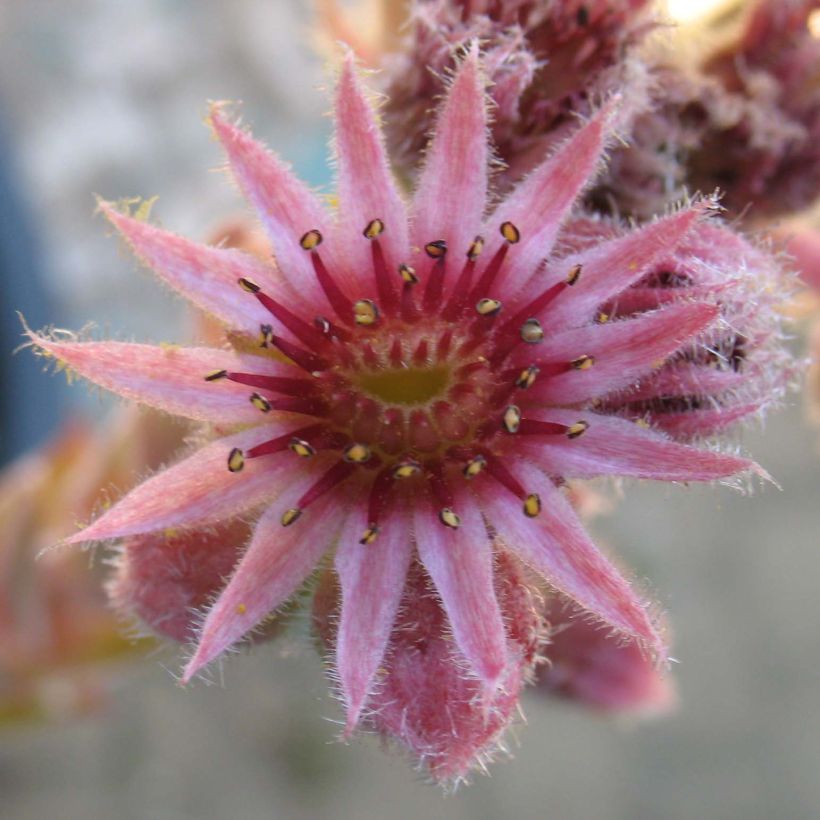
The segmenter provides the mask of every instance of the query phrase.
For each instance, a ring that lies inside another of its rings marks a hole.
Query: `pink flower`
[[[721,296],[713,288],[673,294],[660,307],[645,303],[607,323],[601,309],[649,277],[675,276],[669,265],[707,265],[729,294],[735,286],[733,260],[710,246],[689,245],[710,220],[711,203],[695,203],[632,232],[615,230],[573,251],[563,229],[584,187],[595,177],[609,138],[614,103],[608,103],[488,213],[490,159],[484,79],[476,48],[468,50],[444,98],[417,191],[408,209],[392,182],[376,117],[349,58],[344,62],[335,99],[339,203],[336,216],[261,145],[214,106],[210,123],[225,149],[233,175],[256,209],[274,245],[276,265],[235,250],[197,245],[100,204],[142,259],[170,285],[228,326],[232,349],[63,340],[34,334],[33,343],[44,353],[115,393],[212,425],[220,435],[194,453],[140,485],[67,542],[128,539],[133,551],[146,534],[220,524],[236,517],[259,513],[245,553],[201,623],[197,646],[182,675],[185,682],[285,604],[328,552],[333,554],[341,601],[333,645],[349,733],[367,708],[386,705],[384,692],[408,683],[397,670],[396,624],[430,606],[427,628],[442,678],[464,681],[463,726],[488,713],[504,691],[514,695],[526,653],[497,569],[515,556],[532,572],[624,640],[665,658],[665,641],[647,603],[594,546],[561,490],[565,476],[624,475],[670,481],[708,481],[758,469],[750,460],[672,441],[664,433],[633,423],[608,406],[605,398],[652,382],[652,373],[669,360],[686,367],[699,348],[721,330]],[[474,760],[496,731],[477,733],[459,760]],[[419,709],[437,721],[435,686]],[[381,683],[378,671],[391,644],[393,667]],[[151,581],[151,561],[140,563],[138,577]],[[695,253],[717,251],[706,261],[690,258]],[[383,709],[385,731],[398,731]],[[644,386],[644,399],[663,397]],[[407,661],[423,677],[419,658]]]

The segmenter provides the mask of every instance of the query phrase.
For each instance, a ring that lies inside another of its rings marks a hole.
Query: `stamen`
[[[577,438],[582,435],[589,427],[589,423],[583,420],[581,420],[571,425],[566,425],[554,422],[548,422],[532,419],[522,419],[518,431],[519,435],[565,435],[571,439]]]
[[[274,334],[270,325],[261,325],[260,330],[263,341],[261,346],[266,348],[272,345],[279,349],[283,354],[303,369],[310,373],[325,370],[330,366],[329,362],[323,358],[307,351],[294,344],[279,337]]]
[[[482,236],[476,236],[474,240],[468,248],[467,255],[468,260],[475,261],[482,252],[484,247],[484,240]]]
[[[323,424],[315,424],[298,429],[261,443],[251,448],[244,454],[246,460],[274,454],[289,448],[292,442],[299,441],[308,444],[304,439],[315,436],[326,436],[327,440],[321,441],[324,445],[336,443],[333,440],[335,434],[327,435],[327,431]],[[311,449],[311,445],[306,445]]]
[[[298,456],[302,458],[309,458],[316,454],[316,449],[304,440],[293,436],[288,443],[288,448]]]
[[[519,431],[522,419],[520,408],[514,405],[509,405],[506,409],[502,418],[502,424],[507,433],[514,434]]]
[[[476,305],[476,310],[480,316],[495,316],[502,310],[502,303],[498,300],[490,298],[481,298]]]
[[[309,347],[322,346],[327,340],[321,333],[317,333],[317,328],[305,322],[280,303],[261,290],[259,286],[247,279],[241,278],[237,281],[243,289],[255,295],[259,302],[304,344]]]
[[[305,233],[300,240],[300,246],[305,250],[312,251],[322,243],[323,237],[319,230],[313,229]]]
[[[523,505],[524,514],[528,517],[532,518],[537,517],[540,513],[542,508],[540,496],[534,493],[530,493],[526,498]]]
[[[372,522],[364,532],[362,537],[359,541],[359,544],[364,545],[371,545],[376,539],[380,530],[378,526]]]
[[[360,443],[353,443],[344,450],[343,457],[345,461],[354,464],[362,464],[367,462],[371,457],[372,453],[369,447]]]
[[[240,472],[244,466],[244,455],[241,449],[237,448],[233,448],[229,453],[227,461],[228,470],[233,473]]]
[[[253,406],[261,412],[266,413],[270,412],[272,408],[271,403],[266,399],[257,393],[252,393],[250,397],[250,401]]]
[[[380,219],[374,219],[364,228],[363,235],[372,242],[372,255],[374,280],[380,302],[388,314],[393,314],[398,305],[397,297],[392,280],[389,275],[383,249],[377,238],[385,231],[384,222]]]
[[[521,372],[515,381],[515,386],[520,389],[529,389],[533,384],[541,369],[535,365],[531,365]]]
[[[596,323],[603,324],[609,321],[610,315],[604,312],[600,312],[595,319]]]
[[[379,320],[379,312],[377,306],[372,300],[366,299],[355,301],[353,308],[355,323],[362,326],[372,326]]]
[[[286,395],[301,396],[314,393],[316,387],[315,383],[305,379],[299,378],[279,377],[228,371],[219,371],[225,374],[221,378],[237,383],[261,389],[270,392],[278,392]],[[206,381],[215,381],[216,379],[210,379],[206,377]]]
[[[301,497],[297,503],[297,508],[301,511],[303,511],[320,497],[346,479],[354,472],[355,466],[345,461],[338,461]]]
[[[466,479],[472,479],[479,475],[487,466],[487,458],[480,454],[473,457],[464,467],[462,471],[463,474]]]
[[[488,474],[515,496],[523,500],[527,494],[523,487],[518,480],[508,469],[502,460],[498,457],[488,453],[487,462],[487,468]]]
[[[461,523],[460,517],[450,508],[442,508],[439,512],[439,518],[442,524],[451,529],[456,529],[460,527]]]
[[[289,509],[284,512],[280,520],[283,527],[289,526],[301,517],[302,513],[301,509],[295,507]]]
[[[578,263],[571,268],[569,273],[565,281],[567,285],[574,286],[577,282],[581,274],[582,270],[582,264]]]
[[[393,483],[393,477],[390,469],[382,469],[376,477],[371,487],[368,504],[368,527],[359,543],[364,544],[372,544],[380,530],[378,523],[382,518]]]
[[[539,321],[533,317],[524,322],[520,329],[520,335],[522,340],[529,344],[537,344],[544,340],[544,331]]]
[[[442,240],[436,240],[425,244],[425,251],[428,255],[430,257],[437,260],[445,257],[448,249],[446,241]]]
[[[212,382],[220,380],[226,378],[229,373],[225,370],[214,370],[205,376],[204,380],[208,382]]]
[[[250,293],[255,294],[261,291],[260,286],[250,280],[246,278],[239,278],[238,283],[242,289]]]
[[[399,273],[405,284],[414,285],[418,284],[419,280],[414,268],[406,264],[403,263],[399,265]]]
[[[437,257],[432,257],[435,259],[429,271],[422,303],[423,310],[427,312],[433,312],[441,303],[445,278],[447,269],[445,256],[446,252],[446,244],[444,253]],[[430,243],[427,248],[431,245],[435,245],[438,243]]]
[[[317,231],[310,231],[302,237],[300,243],[304,249],[310,251],[311,259],[317,279],[329,303],[342,322],[349,324],[351,319],[352,302],[344,294],[336,283],[324,264],[319,253],[314,249],[321,241],[321,234]],[[312,239],[306,239],[313,234],[318,235],[319,239],[312,245]]]
[[[589,423],[583,420],[581,420],[570,426],[567,432],[567,437],[571,439],[577,438],[584,434],[589,427]]]
[[[587,370],[591,368],[595,362],[595,357],[585,354],[571,361],[571,367],[576,370]]]
[[[385,231],[385,227],[384,222],[380,219],[374,219],[368,223],[363,232],[364,237],[371,240],[376,238]]]
[[[470,294],[470,286],[476,265],[476,260],[483,250],[484,246],[484,238],[477,235],[469,247],[466,256],[467,258],[451,295],[449,302],[441,313],[444,318],[453,321],[464,309]]]
[[[500,229],[501,234],[506,241],[510,244],[517,244],[521,238],[519,229],[512,223],[508,221],[501,224]]]
[[[418,462],[411,460],[406,460],[398,464],[393,468],[392,475],[393,479],[406,479],[417,475],[422,472],[422,467]]]

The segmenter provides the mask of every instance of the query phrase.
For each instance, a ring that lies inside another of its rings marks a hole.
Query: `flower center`
[[[405,369],[395,369],[378,372],[364,372],[358,378],[358,384],[364,392],[385,403],[411,406],[416,405],[423,405],[438,397],[443,396],[450,382],[450,369],[446,366],[433,366],[429,367],[409,367]]]

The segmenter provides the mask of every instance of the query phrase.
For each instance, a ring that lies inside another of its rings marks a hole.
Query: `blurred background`
[[[514,763],[502,762],[468,788],[446,798],[412,771],[400,754],[384,755],[376,738],[360,738],[345,747],[334,741],[341,709],[332,699],[306,631],[225,664],[224,686],[175,687],[176,655],[138,647],[86,709],[76,709],[53,679],[40,695],[48,703],[47,720],[0,721],[0,815],[18,820],[55,815],[67,818],[414,818],[420,816],[464,818],[806,818],[820,816],[820,599],[816,592],[820,569],[820,451],[799,397],[759,430],[746,431],[741,442],[781,484],[745,497],[727,489],[632,486],[611,514],[596,521],[595,532],[645,578],[673,621],[680,705],[675,714],[647,724],[605,719],[557,701],[524,696],[525,721],[514,730]],[[160,195],[151,217],[180,234],[205,238],[223,220],[246,212],[217,167],[222,160],[202,121],[208,99],[243,100],[244,118],[314,186],[331,184],[325,158],[329,127],[325,69],[315,50],[308,5],[294,0],[136,0],[126,3],[85,0],[5,0],[0,6],[0,306],[0,344],[7,353],[21,342],[18,309],[32,326],[82,327],[92,319],[105,337],[178,342],[192,333],[181,305],[134,263],[95,212],[94,193],[107,198]],[[110,407],[98,394],[46,375],[31,354],[2,355],[2,457],[4,462],[53,438],[58,423],[76,415],[99,429]]]

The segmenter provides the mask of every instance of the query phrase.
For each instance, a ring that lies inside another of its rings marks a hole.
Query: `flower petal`
[[[309,230],[319,230],[325,237],[329,236],[330,218],[315,195],[297,178],[292,174],[286,165],[249,134],[229,121],[219,106],[215,105],[211,110],[210,120],[215,133],[226,151],[231,169],[242,191],[257,211],[273,245],[279,271],[287,283],[301,296],[324,306],[324,295],[316,280],[309,256],[300,245],[300,238]]]
[[[665,643],[649,614],[647,604],[638,597],[624,578],[591,541],[567,500],[545,475],[531,465],[521,464],[516,467],[517,477],[527,489],[540,494],[544,510],[535,518],[529,518],[523,514],[519,503],[486,482],[475,485],[485,506],[488,521],[502,541],[526,563],[544,576],[548,583],[614,629],[641,642],[660,657],[665,657]]]
[[[428,507],[419,505],[415,511],[415,535],[419,556],[438,591],[452,628],[456,643],[476,674],[483,680],[488,689],[493,689],[504,671],[507,660],[505,631],[493,584],[493,551],[480,513],[473,499],[462,491],[456,512],[462,517],[459,529],[445,528]]]
[[[708,437],[745,418],[760,411],[766,402],[761,401],[723,407],[693,410],[685,412],[660,413],[653,416],[652,421],[657,428],[676,438],[687,440],[700,437]],[[753,469],[765,478],[767,474],[758,466],[750,462],[748,469]]]
[[[173,288],[200,308],[211,314],[232,328],[256,334],[260,324],[270,321],[270,315],[261,305],[238,286],[238,280],[243,277],[256,283],[272,296],[281,297],[282,285],[273,274],[273,269],[251,256],[235,249],[218,248],[196,243],[119,212],[109,203],[101,202],[99,208],[124,236],[137,256]]]
[[[344,527],[335,561],[341,587],[342,601],[337,641],[337,669],[347,714],[345,734],[350,734],[356,726],[371,689],[376,672],[382,661],[402,595],[412,552],[409,522],[402,511],[396,511],[380,523],[380,531],[374,544],[360,544],[359,540],[367,524],[363,515],[353,515]]]
[[[577,410],[549,410],[532,412],[532,417],[561,424],[571,424],[582,418],[590,425],[581,437],[571,440],[563,436],[546,436],[531,444],[526,441],[524,445],[531,454],[537,454],[538,461],[545,471],[568,477],[587,478],[602,475],[619,475],[669,481],[711,481],[749,471],[762,472],[752,460],[685,445],[670,440],[660,434],[625,419]]]
[[[216,370],[242,370],[244,359],[229,352],[214,348],[188,348],[119,342],[68,342],[56,341],[37,334],[31,334],[32,341],[61,365],[66,365],[87,379],[120,395],[177,415],[199,420],[232,424],[260,422],[260,412],[249,403],[252,390],[245,386],[225,381],[210,383],[205,381],[205,375]],[[257,372],[268,372],[272,367],[261,357],[253,357],[261,362],[256,367]]]
[[[254,428],[216,441],[202,448],[189,457],[148,479],[130,492],[89,526],[67,539],[66,543],[113,539],[162,529],[221,521],[240,514],[278,493],[292,472],[292,461],[286,457],[271,457],[248,461],[241,472],[231,473],[227,468],[228,457],[233,448],[244,449],[283,433],[292,426],[276,423]]]
[[[314,568],[322,556],[334,542],[348,510],[335,493],[329,493],[315,502],[300,520],[288,527],[282,527],[281,520],[282,512],[291,507],[313,481],[315,476],[310,472],[308,479],[296,482],[260,518],[247,551],[237,566],[230,580],[210,610],[203,624],[196,651],[183,672],[182,682],[187,683],[203,667],[216,658],[289,598]]]
[[[525,178],[499,206],[488,221],[487,234],[488,243],[484,254],[487,258],[500,246],[499,229],[504,222],[510,221],[520,232],[520,242],[510,251],[510,260],[502,266],[497,282],[504,280],[505,291],[515,293],[536,271],[541,262],[549,256],[561,226],[581,191],[594,175],[600,163],[609,131],[613,103],[603,108],[558,148],[556,152]]]
[[[353,270],[357,272],[362,285],[372,288],[372,279],[368,272],[372,269],[370,241],[363,236],[364,228],[374,219],[381,219],[386,228],[380,239],[390,275],[400,282],[396,271],[399,264],[410,259],[406,208],[396,188],[388,162],[380,127],[374,110],[358,78],[353,55],[348,53],[343,63],[336,96],[336,148],[338,157],[339,237],[345,236],[350,245],[349,262]]]
[[[480,228],[486,203],[489,158],[485,82],[480,65],[477,47],[474,45],[461,62],[441,108],[413,204],[412,243],[420,248],[431,241],[445,240],[450,256],[459,266]],[[456,276],[451,272],[445,284],[445,292],[455,282]]]
[[[583,355],[593,356],[594,365],[586,370],[570,370],[560,375],[535,383],[526,399],[533,398],[553,404],[569,404],[604,395],[631,385],[641,376],[650,372],[688,341],[708,327],[721,313],[716,306],[699,303],[683,303],[631,319],[599,325],[590,325],[568,331],[550,339],[549,356],[552,361],[572,361]],[[521,351],[518,357],[522,362],[527,362],[526,355],[530,351]]]

